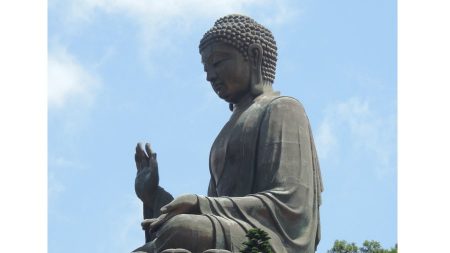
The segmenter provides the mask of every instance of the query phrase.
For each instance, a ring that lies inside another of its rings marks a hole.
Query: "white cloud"
[[[395,125],[395,115],[381,115],[370,107],[370,103],[360,98],[355,97],[328,107],[325,113],[325,116],[318,128],[317,135],[317,147],[321,159],[336,159],[342,151],[338,149],[344,148],[351,152],[353,157],[366,159],[375,170],[378,176],[382,176],[396,167],[394,157],[396,148],[395,137],[396,132]]]
[[[48,192],[49,198],[52,202],[57,198],[62,194],[63,194],[66,189],[66,187],[63,179],[65,171],[79,171],[87,169],[81,162],[73,161],[61,156],[56,156],[49,152],[48,159]]]
[[[273,10],[276,6],[278,10],[282,10],[281,14],[286,14],[285,1],[255,0],[218,0],[214,1],[194,0],[171,0],[159,1],[155,0],[151,1],[133,0],[76,0],[71,2],[70,9],[71,18],[87,20],[90,19],[96,10],[101,10],[110,13],[122,13],[136,19],[143,21],[148,21],[150,26],[158,24],[163,25],[171,20],[185,21],[194,19],[214,17],[219,15],[223,15],[235,12],[243,12],[250,7],[263,7]]]
[[[62,182],[57,178],[54,172],[50,171],[48,173],[48,196],[50,201],[54,201],[58,196],[64,192],[66,188]]]
[[[170,47],[172,43],[173,38],[166,38],[168,36],[187,32],[200,21],[205,20],[210,21],[225,15],[233,13],[249,14],[249,12],[258,14],[254,18],[264,24],[269,25],[279,25],[288,21],[300,12],[290,7],[287,0],[217,0],[213,1],[197,0],[150,0],[146,1],[140,0],[74,0],[67,3],[65,7],[66,11],[61,13],[67,22],[71,24],[78,23],[84,24],[92,21],[95,19],[97,12],[101,12],[113,15],[122,15],[132,20],[138,24],[143,50],[146,53],[151,50],[156,50],[161,47]],[[172,30],[170,33],[164,32],[168,29]]]
[[[262,22],[261,23],[269,25],[280,25],[284,24],[288,22],[297,16],[302,15],[300,14],[304,11],[302,10],[296,9],[291,6],[285,1],[276,1],[274,2],[275,6],[273,6],[273,13],[276,15],[268,16],[260,21]]]
[[[54,45],[49,49],[48,64],[48,100],[49,108],[63,108],[68,102],[70,100],[84,104],[88,104],[92,103],[94,96],[94,91],[99,87],[100,83],[99,78],[94,74],[90,72],[77,61],[74,56],[69,53],[66,48],[59,45]]]
[[[100,252],[128,252],[141,246],[144,244],[144,231],[139,227],[143,219],[142,207],[142,203],[134,194],[131,196],[122,196],[120,197],[119,205],[111,206],[105,210],[105,214],[110,220],[107,225],[107,231],[104,236],[108,239],[100,241],[98,247],[104,250]]]
[[[315,140],[316,144],[317,142],[318,150],[319,154],[320,152],[320,157],[326,159],[329,155],[329,154],[336,146],[336,141],[337,143],[336,137],[333,133],[332,126],[333,128],[332,124],[328,118],[325,118],[321,124],[320,124]]]
[[[81,163],[82,162],[67,159],[67,158],[61,156],[57,156],[51,153],[50,153],[48,158],[49,162],[49,166],[50,166],[55,169],[61,170],[65,169],[74,170],[85,170],[86,166]]]
[[[118,234],[117,238],[124,251],[129,250],[133,247],[137,248],[142,245],[135,244],[130,248],[129,246],[130,242],[144,237],[144,232],[138,229],[143,219],[142,208],[142,203],[136,196],[132,196],[132,198],[127,206],[129,209],[128,213],[124,214],[124,218],[121,222],[117,229],[118,229]],[[134,237],[136,231],[140,232],[141,237]]]

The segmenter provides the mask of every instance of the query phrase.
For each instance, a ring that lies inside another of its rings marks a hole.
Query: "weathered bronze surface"
[[[308,118],[301,103],[293,98],[280,95],[272,89],[276,66],[277,48],[271,32],[250,18],[242,15],[228,15],[216,21],[213,27],[202,38],[199,48],[207,79],[218,96],[229,103],[232,114],[212,145],[210,156],[210,181],[207,196],[190,194],[174,198],[160,187],[156,157],[149,145],[138,144],[135,157],[138,170],[135,185],[137,195],[144,203],[144,220],[142,225],[146,233],[146,244],[133,252],[239,252],[243,247],[246,231],[255,227],[265,230],[271,238],[270,243],[275,253],[314,253],[320,240],[319,208],[321,200],[322,185],[319,164]]]

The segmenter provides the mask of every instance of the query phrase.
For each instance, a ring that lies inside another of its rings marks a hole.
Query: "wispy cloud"
[[[353,97],[343,102],[338,103],[327,108],[323,119],[318,128],[317,135],[317,143],[319,155],[323,159],[337,159],[336,154],[338,157],[341,152],[339,149],[346,148],[348,152],[352,153],[354,157],[358,157],[366,159],[370,162],[376,173],[381,176],[396,167],[394,157],[396,148],[395,137],[396,132],[395,127],[395,115],[381,115],[371,107],[370,102],[357,97]]]
[[[288,4],[287,0],[217,0],[213,1],[195,0],[167,0],[163,1],[153,0],[146,1],[136,0],[75,0],[70,2],[68,11],[70,15],[68,18],[83,21],[88,21],[92,19],[94,14],[98,10],[110,13],[120,13],[139,20],[149,22],[147,25],[165,25],[175,20],[175,22],[182,23],[181,21],[195,20],[201,18],[209,18],[232,13],[243,12],[247,12],[251,9],[258,8],[270,11],[272,19],[278,23],[285,21],[292,16],[295,12]]]
[[[53,201],[66,191],[66,187],[63,179],[64,175],[67,171],[81,171],[85,169],[85,166],[79,162],[70,160],[66,158],[61,156],[57,156],[50,152],[48,158],[48,190],[49,198]]]
[[[273,8],[273,13],[274,15],[267,16],[261,20],[261,23],[268,25],[274,25],[272,26],[282,25],[286,23],[287,23],[303,13],[303,9],[298,9],[292,8],[292,6],[285,1],[275,1],[274,4]]]
[[[123,203],[105,211],[108,218],[109,216],[111,221],[108,225],[108,231],[106,235],[109,238],[113,238],[113,241],[108,241],[108,245],[103,244],[104,242],[100,243],[97,247],[104,249],[103,252],[128,252],[144,244],[144,231],[139,227],[143,219],[142,208],[142,202],[135,196],[122,196],[120,201],[117,203]]]
[[[63,108],[70,101],[78,102],[81,104],[91,104],[95,95],[94,93],[100,84],[100,79],[95,74],[90,72],[82,65],[76,59],[66,48],[58,44],[51,46],[49,50],[48,63],[48,102],[49,108]]]
[[[226,14],[237,13],[247,14],[252,13],[260,13],[254,18],[267,25],[279,25],[287,22],[294,17],[299,14],[299,11],[291,8],[287,0],[217,0],[213,1],[195,0],[167,0],[163,1],[155,0],[144,1],[138,0],[74,0],[69,2],[62,8],[66,10],[61,12],[65,21],[72,25],[77,24],[88,24],[95,20],[97,12],[100,12],[112,15],[118,15],[130,19],[138,25],[140,33],[141,43],[144,52],[148,52],[163,47],[167,48],[172,44],[174,34],[184,34],[189,31],[201,21],[215,19]],[[52,0],[61,4],[61,0]],[[170,33],[164,32],[169,29]],[[58,5],[54,3],[52,6]]]
[[[48,196],[50,201],[54,201],[58,196],[64,192],[66,188],[60,179],[59,180],[53,171],[49,171],[48,174]]]
[[[318,148],[318,152],[320,153],[320,157],[325,159],[329,156],[330,152],[336,148],[336,142],[337,142],[335,134],[332,128],[334,127],[333,124],[327,116],[321,123],[318,130],[316,137],[316,141]]]

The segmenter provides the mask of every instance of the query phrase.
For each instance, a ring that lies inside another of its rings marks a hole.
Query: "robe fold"
[[[201,214],[208,217],[213,225],[216,248],[223,248],[234,252],[238,250],[234,244],[236,240],[233,235],[242,234],[254,227],[262,229],[268,233],[273,250],[278,253],[314,253],[320,238],[320,229],[319,208],[321,200],[320,195],[323,190],[318,160],[309,122],[303,107],[296,99],[271,93],[261,95],[235,108],[231,117],[217,137],[212,147],[210,155],[210,169],[211,177],[207,197],[199,196],[199,202]]]

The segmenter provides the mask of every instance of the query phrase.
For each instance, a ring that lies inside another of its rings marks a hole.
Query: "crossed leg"
[[[132,252],[158,253],[166,249],[170,249],[181,248],[186,249],[194,253],[201,252],[214,247],[214,238],[213,227],[210,220],[206,217],[201,215],[184,214],[180,214],[167,221],[163,226],[159,228],[155,235],[154,234],[155,239]]]

